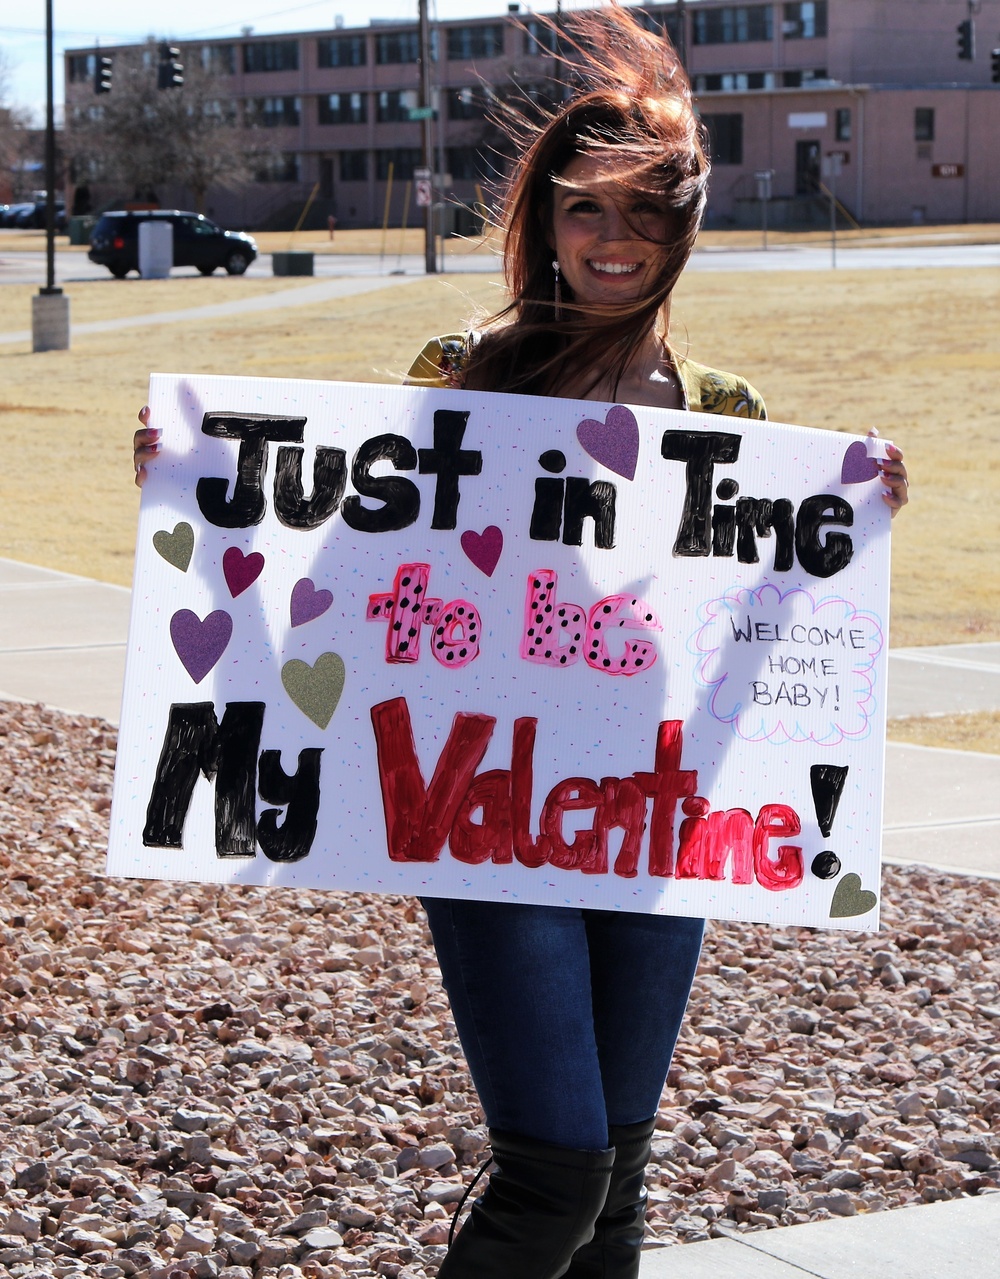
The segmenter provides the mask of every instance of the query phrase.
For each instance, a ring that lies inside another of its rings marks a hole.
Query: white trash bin
[[[159,279],[168,277],[173,265],[173,224],[165,219],[146,219],[139,222],[138,229],[138,263],[140,275],[145,279]]]

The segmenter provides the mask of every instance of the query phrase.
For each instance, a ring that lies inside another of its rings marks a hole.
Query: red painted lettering
[[[653,800],[649,844],[649,874],[670,878],[674,871],[674,827],[677,802],[693,794],[697,786],[697,770],[680,770],[683,736],[683,725],[681,721],[664,721],[659,724],[655,753],[654,772],[635,772],[634,779],[645,795]]]
[[[798,886],[802,881],[804,872],[801,847],[793,845],[778,846],[776,858],[770,855],[769,847],[771,839],[797,835],[801,829],[799,817],[790,806],[782,804],[768,804],[760,809],[753,835],[753,853],[754,869],[757,880],[762,886],[774,891],[790,889]]]
[[[399,697],[372,707],[371,716],[375,735],[389,856],[393,861],[437,861],[463,799],[486,752],[496,722],[494,718],[479,714],[457,714],[429,786],[425,786],[418,760],[406,699]]]

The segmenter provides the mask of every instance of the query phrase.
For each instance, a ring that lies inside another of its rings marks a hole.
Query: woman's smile
[[[566,167],[555,184],[551,239],[562,276],[577,302],[600,304],[634,302],[652,287],[662,261],[664,244],[669,234],[669,215],[643,201],[609,176],[607,162],[592,156],[577,155]]]

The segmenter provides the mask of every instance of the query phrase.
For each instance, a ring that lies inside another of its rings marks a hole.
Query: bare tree
[[[38,159],[39,142],[30,110],[13,104],[10,99],[11,64],[5,50],[0,49],[0,199],[8,185],[14,198],[26,195],[25,171],[29,161]]]
[[[68,145],[77,179],[113,184],[134,198],[148,199],[164,186],[184,186],[191,192],[198,212],[203,209],[207,190],[214,185],[238,187],[252,178],[254,157],[261,152],[257,131],[240,117],[218,74],[199,65],[185,65],[183,86],[162,89],[157,87],[158,48],[152,41],[144,49],[115,54],[110,92],[82,105],[75,105],[67,120]]]

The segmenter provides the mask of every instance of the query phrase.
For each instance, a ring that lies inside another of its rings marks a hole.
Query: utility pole
[[[425,171],[433,176],[434,169],[433,132],[433,116],[431,96],[431,77],[430,72],[431,48],[428,12],[428,0],[418,0],[420,60],[420,75],[419,102],[421,110],[422,140],[422,164]],[[434,201],[432,193],[431,202],[424,207],[425,227],[425,274],[437,274],[437,260],[434,227]]]
[[[46,198],[46,241],[47,283],[32,300],[32,352],[69,349],[69,300],[55,284],[55,184],[56,180],[53,71],[53,23],[52,0],[46,0],[46,84],[47,92],[45,146]]]
[[[686,0],[676,0],[676,30],[677,38],[675,47],[682,66],[687,69],[687,31]]]

